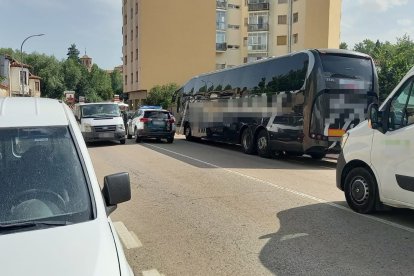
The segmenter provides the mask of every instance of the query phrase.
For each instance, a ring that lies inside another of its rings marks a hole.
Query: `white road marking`
[[[157,146],[150,144],[145,144],[145,145],[165,151],[194,161],[216,168],[221,169],[229,173],[247,178],[248,179],[270,186],[283,191],[305,198],[340,209],[358,216],[360,216],[370,220],[382,223],[386,225],[390,226],[413,233],[414,233],[414,228],[406,226],[373,216],[357,213],[350,209],[341,205],[334,203],[326,201],[326,200],[291,189],[254,177],[229,169],[225,168],[219,166],[205,161],[170,150]]]
[[[152,270],[142,271],[142,275],[145,276],[163,276],[163,274],[161,274],[157,271],[159,270],[153,269]]]
[[[302,237],[310,235],[306,233],[295,233],[297,234],[292,234],[283,236],[280,240],[280,241],[284,241],[297,238]]]
[[[118,235],[126,248],[129,249],[135,248],[142,247],[142,244],[134,232],[128,230],[124,224],[124,223],[120,221],[118,222],[113,222],[113,224],[118,234]]]

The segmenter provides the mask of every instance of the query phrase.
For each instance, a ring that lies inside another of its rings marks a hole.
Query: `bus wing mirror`
[[[383,126],[381,118],[382,118],[382,113],[383,112],[379,111],[379,107],[377,103],[373,103],[369,105],[368,110],[368,125],[373,129],[377,129],[381,131],[382,133],[382,126]]]

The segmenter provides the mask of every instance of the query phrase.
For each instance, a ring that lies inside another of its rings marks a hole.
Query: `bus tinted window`
[[[343,56],[328,54],[322,54],[320,55],[324,72],[326,77],[331,77],[344,78],[364,80],[369,82],[372,81],[372,77],[373,72],[371,60],[366,58],[347,56]]]

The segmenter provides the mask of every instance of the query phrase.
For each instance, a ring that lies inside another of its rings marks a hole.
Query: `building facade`
[[[124,92],[128,93],[131,107],[136,108],[147,95],[148,91],[154,86],[173,82],[181,85],[194,76],[198,74],[231,67],[268,57],[281,55],[308,48],[339,48],[340,40],[341,0],[185,0],[165,1],[143,0],[123,0],[123,29],[123,66]]]
[[[0,84],[1,84],[1,90],[0,96],[13,96],[36,97],[41,97],[41,90],[40,86],[41,78],[30,73],[29,69],[30,65],[23,64],[14,59],[9,56],[5,55],[0,55],[0,76],[2,76],[3,80]]]

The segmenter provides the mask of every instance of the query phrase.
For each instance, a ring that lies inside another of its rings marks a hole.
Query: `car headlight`
[[[341,141],[341,148],[345,148],[344,147],[349,137],[349,133],[347,132],[342,136]]]
[[[125,128],[124,124],[120,124],[118,125],[117,126],[119,130],[123,130],[124,132]]]
[[[92,132],[92,126],[89,124],[84,124],[84,132]]]

